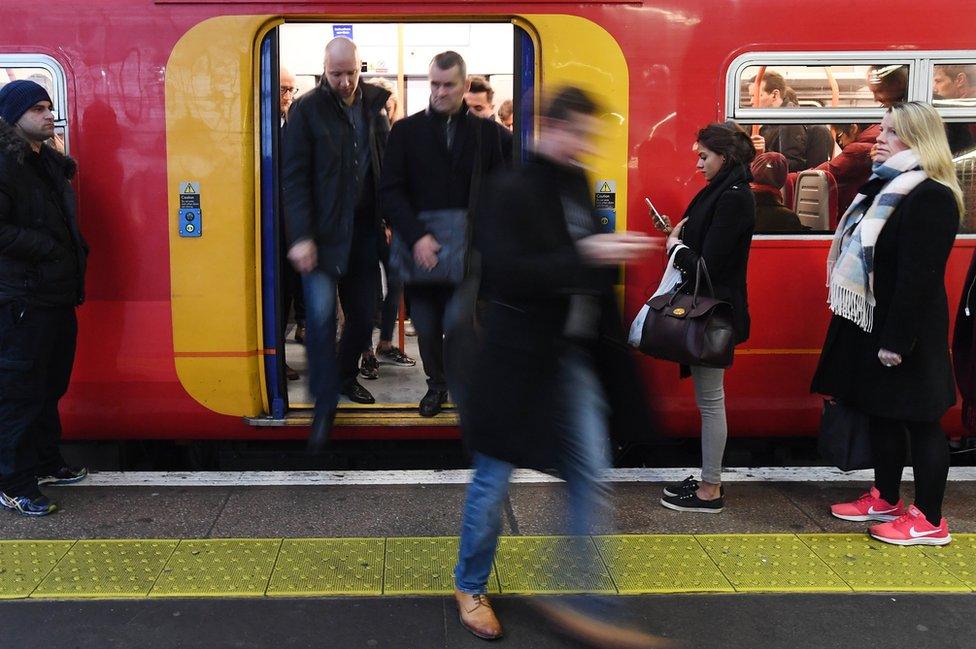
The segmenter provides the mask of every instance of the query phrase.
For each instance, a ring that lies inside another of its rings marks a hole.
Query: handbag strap
[[[705,262],[703,258],[699,257],[698,263],[696,267],[696,278],[694,294],[693,305],[697,307],[697,303],[699,295],[701,277],[703,273],[708,286],[710,297],[715,298],[714,288]]]

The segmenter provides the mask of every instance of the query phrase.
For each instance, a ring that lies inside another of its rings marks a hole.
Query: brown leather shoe
[[[484,640],[494,640],[502,637],[503,632],[500,623],[494,613],[487,596],[482,594],[470,594],[455,590],[454,596],[457,603],[460,621],[463,626],[474,635]]]
[[[581,612],[558,602],[537,600],[532,602],[536,608],[549,622],[555,631],[587,645],[601,649],[675,649],[686,646],[683,642],[650,635],[636,629],[616,625],[604,620]]]
[[[287,380],[292,381],[298,380],[300,378],[300,374],[286,363],[285,366],[285,371]]]

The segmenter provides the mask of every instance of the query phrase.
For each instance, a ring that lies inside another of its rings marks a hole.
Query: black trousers
[[[59,449],[62,430],[58,410],[58,402],[68,388],[76,348],[77,322],[74,307],[36,307],[15,301],[0,305],[0,490],[11,496],[38,496],[37,478],[52,472],[65,465]]]
[[[445,374],[444,341],[445,334],[449,333],[454,326],[458,318],[456,303],[453,299],[455,292],[455,286],[408,285],[406,289],[411,301],[411,318],[418,335],[418,344],[429,390],[448,390],[448,384]]]
[[[899,500],[900,484],[906,459],[908,439],[910,438],[912,459],[915,481],[915,505],[933,525],[939,526],[942,516],[942,507],[949,466],[949,450],[947,440],[939,422],[907,422],[871,416],[870,427],[873,460],[875,468],[875,485],[886,502],[895,503]]]

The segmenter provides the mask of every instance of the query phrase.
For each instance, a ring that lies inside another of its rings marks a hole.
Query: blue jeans
[[[316,415],[335,411],[342,383],[355,379],[358,371],[358,361],[362,352],[370,346],[372,333],[378,265],[358,266],[350,269],[346,275],[338,280],[318,268],[303,276],[306,313],[306,349],[309,367],[310,389],[315,401]],[[336,349],[336,309],[337,293],[342,302],[345,318],[342,337]]]
[[[601,482],[602,474],[609,466],[608,423],[609,409],[591,357],[586,351],[574,348],[560,359],[557,396],[558,401],[552,409],[562,445],[558,467],[567,484],[570,504],[570,535],[583,536],[590,533],[594,525],[603,522],[609,511],[606,491]],[[485,593],[502,525],[502,508],[509,491],[509,479],[514,468],[512,464],[481,454],[474,454],[474,477],[468,488],[462,520],[459,557],[455,570],[455,585],[461,591],[467,593]]]

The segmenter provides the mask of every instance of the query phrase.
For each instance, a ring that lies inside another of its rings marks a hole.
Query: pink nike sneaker
[[[942,518],[938,527],[932,525],[916,507],[912,504],[907,513],[893,521],[872,526],[869,533],[873,538],[888,543],[905,546],[916,545],[945,545],[951,542],[946,519]]]
[[[893,521],[906,513],[903,501],[899,500],[897,504],[893,505],[882,499],[878,490],[872,485],[871,490],[852,502],[842,503],[831,505],[831,514],[840,519],[851,521]]]

